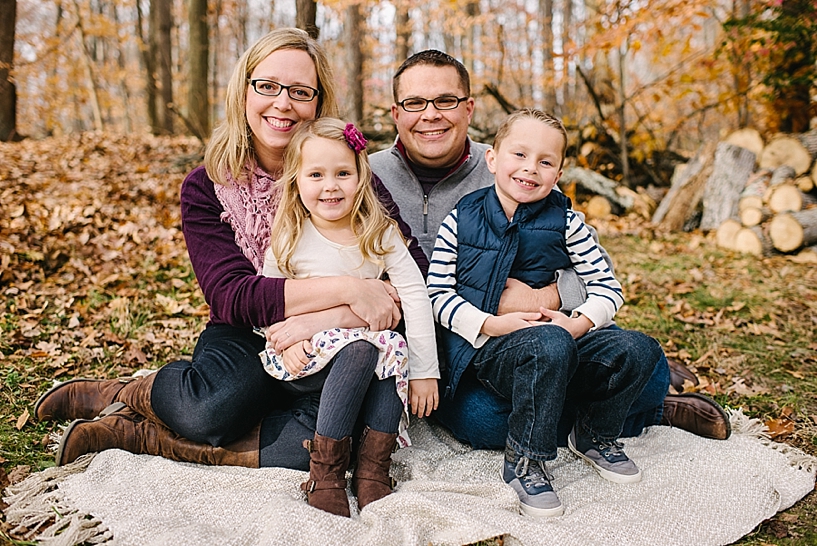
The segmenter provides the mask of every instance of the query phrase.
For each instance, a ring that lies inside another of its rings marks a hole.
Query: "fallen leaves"
[[[28,409],[25,409],[23,413],[19,416],[16,422],[15,427],[18,431],[22,429],[27,423],[30,417]]]

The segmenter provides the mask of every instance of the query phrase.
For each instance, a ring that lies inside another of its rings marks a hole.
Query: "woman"
[[[64,433],[57,456],[57,465],[65,464],[85,453],[114,448],[192,462],[253,467],[272,466],[309,470],[310,454],[301,443],[313,437],[320,402],[322,416],[332,417],[333,395],[346,400],[350,394],[340,390],[358,388],[365,408],[378,407],[377,393],[390,391],[369,384],[373,374],[356,366],[355,352],[373,350],[366,344],[352,344],[334,359],[321,398],[314,394],[290,395],[261,366],[258,355],[266,343],[252,328],[273,325],[275,341],[282,350],[303,350],[295,342],[310,338],[315,332],[337,326],[368,326],[376,330],[392,328],[400,318],[391,287],[382,281],[343,277],[290,280],[259,277],[269,239],[269,224],[276,205],[272,182],[281,175],[284,150],[300,121],[338,114],[332,74],[320,45],[298,29],[278,29],[263,37],[240,58],[228,83],[225,121],[214,132],[205,152],[205,165],[189,173],[181,189],[182,225],[193,269],[211,310],[209,323],[197,342],[191,361],[177,361],[144,378],[123,380],[73,380],[52,388],[39,399],[34,409],[38,420],[76,419]],[[375,180],[376,192],[409,241],[412,255],[425,275],[428,263],[379,180]],[[101,418],[91,421],[104,409]]]

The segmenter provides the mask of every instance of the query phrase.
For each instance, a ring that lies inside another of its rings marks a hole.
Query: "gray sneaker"
[[[577,432],[575,425],[568,438],[568,448],[590,464],[604,478],[613,482],[622,484],[635,483],[641,480],[641,472],[633,461],[629,459],[622,449],[624,447],[616,440],[611,442],[599,441],[589,435]]]
[[[512,450],[506,449],[502,472],[502,478],[504,482],[512,487],[519,497],[521,511],[528,516],[540,518],[560,516],[564,513],[564,508],[550,483],[551,477],[542,461],[531,461],[526,457],[516,455]]]

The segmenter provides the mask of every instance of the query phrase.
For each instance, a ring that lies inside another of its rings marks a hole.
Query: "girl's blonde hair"
[[[278,269],[291,279],[295,274],[291,266],[291,259],[302,232],[303,224],[310,214],[300,199],[297,182],[302,156],[302,147],[307,141],[317,138],[333,140],[349,146],[344,134],[346,123],[338,119],[326,117],[302,122],[296,130],[284,154],[284,175],[275,183],[280,197],[270,236],[272,253],[276,258]],[[382,238],[389,227],[397,228],[396,222],[390,218],[377,196],[372,185],[372,173],[365,149],[357,153],[351,150],[355,154],[358,182],[351,214],[351,228],[356,237],[363,259],[382,266],[384,255],[392,251],[392,247],[384,248]]]
[[[246,102],[250,76],[257,66],[275,51],[291,49],[304,51],[311,57],[315,65],[318,83],[318,89],[316,117],[339,115],[333,74],[322,46],[304,31],[296,28],[283,28],[271,31],[250,47],[240,58],[235,66],[227,87],[225,105],[225,119],[214,131],[206,147],[204,162],[207,174],[216,183],[226,185],[228,172],[236,181],[245,180],[245,174],[254,168],[256,159],[252,146],[252,133],[246,117]]]

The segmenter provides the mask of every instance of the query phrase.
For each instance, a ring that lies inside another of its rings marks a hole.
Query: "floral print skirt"
[[[314,353],[306,355],[311,359],[302,370],[294,375],[289,373],[284,366],[282,355],[278,354],[269,343],[259,355],[265,370],[274,378],[284,381],[294,381],[318,372],[323,369],[342,348],[355,341],[367,341],[379,349],[378,361],[375,373],[379,381],[394,378],[397,393],[403,404],[404,410],[399,430],[398,441],[403,448],[411,444],[406,432],[409,417],[408,398],[408,356],[407,343],[401,334],[390,330],[371,331],[366,328],[335,328],[315,334],[311,340]]]

